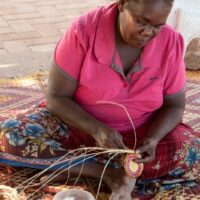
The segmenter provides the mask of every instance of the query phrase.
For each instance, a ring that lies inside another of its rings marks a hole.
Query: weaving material
[[[141,157],[137,154],[130,154],[126,155],[126,157],[124,163],[124,167],[126,174],[130,176],[131,177],[139,177],[142,173],[144,167],[143,163],[137,163],[133,160],[139,159]]]

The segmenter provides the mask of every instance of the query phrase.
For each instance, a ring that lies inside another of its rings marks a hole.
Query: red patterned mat
[[[27,77],[15,79],[0,79],[0,121],[6,118],[11,117],[18,114],[24,113],[28,109],[39,102],[44,98],[45,85],[47,73],[41,72],[34,75]],[[188,79],[187,82],[187,102],[186,109],[184,117],[184,122],[192,126],[196,131],[200,131],[200,81],[199,76],[200,78],[200,72],[196,72],[188,71],[187,74]]]
[[[73,188],[73,189],[77,189],[86,190],[90,192],[95,196],[98,188],[98,181],[95,180],[90,178],[84,179],[71,178],[70,180],[63,182],[56,183],[50,184],[46,184],[42,187],[41,182],[40,184],[39,178],[36,178],[32,183],[29,179],[33,177],[35,175],[41,171],[33,169],[27,168],[11,168],[7,166],[1,166],[0,164],[0,185],[4,185],[8,186],[12,188],[17,188],[18,194],[23,191],[22,195],[20,195],[19,199],[22,200],[52,200],[54,195],[58,192],[61,191]],[[101,191],[98,196],[98,200],[108,200],[109,196],[108,189],[106,188],[104,184],[102,184]],[[5,199],[1,199],[1,193],[0,195],[0,199],[3,200]]]
[[[188,123],[191,126],[197,131],[200,132],[200,96],[200,81],[188,79],[187,86],[187,100],[186,109],[184,117],[184,122]]]
[[[13,79],[0,79],[0,121],[7,118],[20,114],[24,112],[35,104],[36,104],[41,101],[44,97],[45,84],[45,80],[47,76],[45,72],[39,72],[33,75],[21,78]]]
[[[33,76],[15,79],[0,79],[0,121],[6,118],[14,116],[14,115],[23,113],[32,106],[36,103],[40,102],[44,97],[45,83],[44,81],[47,74],[38,74]],[[184,121],[194,128],[196,131],[200,131],[200,83],[200,79],[199,81],[200,73],[192,72],[187,72],[188,77],[187,88],[187,102],[186,111],[184,117]],[[74,187],[85,189],[89,191],[94,194],[96,193],[98,182],[92,179],[80,179],[75,187],[74,184],[74,180],[72,179],[68,181],[67,186],[62,183],[52,185],[42,188],[32,197],[28,198],[28,200],[51,200],[55,192],[69,188]],[[7,167],[0,166],[0,184],[7,185],[13,187],[19,186],[20,184],[36,174],[39,171],[35,170],[26,168],[22,169],[11,169]],[[152,199],[157,200],[168,200],[183,199],[187,200],[192,199],[198,199],[200,200],[200,196],[196,194],[200,194],[200,185],[192,189],[188,188],[183,188],[171,190],[167,192],[160,193]],[[98,200],[108,200],[109,194],[107,189],[103,184]],[[38,189],[41,185],[37,185],[31,187],[26,190],[26,197]],[[150,199],[149,197],[145,196],[138,196],[138,199]],[[33,182],[37,184],[39,180],[37,179]]]
[[[86,179],[79,179],[77,183],[75,177],[67,181],[67,183],[62,182],[55,184],[48,184],[42,188],[38,178],[31,183],[28,179],[32,177],[40,171],[32,169],[27,168],[9,169],[13,172],[8,175],[7,170],[0,166],[1,173],[0,174],[0,185],[6,185],[14,188],[18,187],[18,195],[29,183],[33,185],[26,188],[18,200],[52,200],[54,195],[58,192],[61,191],[73,188],[73,189],[77,189],[86,190],[90,192],[95,196],[96,194],[99,182],[96,180],[88,178]],[[148,195],[144,195],[134,194],[133,200],[151,200],[149,199],[156,200],[200,200],[200,185],[193,187],[187,187],[178,186],[177,188],[167,191],[159,192],[156,196]],[[97,200],[109,200],[109,191],[103,183],[99,194]],[[3,174],[5,178],[7,175],[7,181],[3,180]],[[21,183],[25,183],[23,188],[21,187]],[[32,196],[33,192],[35,194]],[[6,200],[1,198],[0,198],[2,200]],[[73,184],[76,182],[76,185]],[[2,171],[3,168],[3,173]]]

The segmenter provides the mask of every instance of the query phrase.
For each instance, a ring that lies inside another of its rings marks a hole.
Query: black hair
[[[171,9],[175,0],[155,0],[158,2],[159,1],[163,3],[168,7]],[[140,3],[140,0],[128,0],[130,4],[130,2],[136,3]],[[119,0],[119,2],[124,3],[125,3],[126,0]],[[128,7],[126,8],[130,9],[130,8],[127,4]]]
[[[164,0],[164,1],[167,5],[172,6],[174,1],[175,0]]]
[[[159,0],[165,2],[167,5],[172,6],[174,1],[175,0]],[[134,0],[132,1],[136,1],[138,0]]]

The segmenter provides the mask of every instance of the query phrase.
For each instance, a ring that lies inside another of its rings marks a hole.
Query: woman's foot
[[[125,170],[119,169],[113,169],[113,172],[109,173],[109,174],[107,173],[104,178],[104,181],[110,189],[111,191],[112,192],[109,200],[132,200],[131,194],[135,186],[136,180],[136,178],[132,178],[127,176],[124,171]]]
[[[116,169],[110,168],[108,167],[105,174],[104,175],[103,179],[107,186],[110,188],[111,192],[110,200],[132,200],[131,196],[131,192],[132,192],[135,186],[136,179],[130,177],[125,174],[124,169]],[[93,177],[99,179],[101,178],[102,172],[104,168],[104,166],[97,164],[92,163],[90,164],[86,164],[83,169],[81,174],[84,176],[88,177]],[[54,178],[51,182],[64,181],[68,180],[68,172],[66,172],[61,174]],[[70,177],[72,173],[73,174],[77,176],[78,176],[81,170],[80,166],[78,166],[73,168],[70,171]],[[48,176],[52,174],[47,174],[49,175],[43,175],[40,180],[43,183],[51,177]]]

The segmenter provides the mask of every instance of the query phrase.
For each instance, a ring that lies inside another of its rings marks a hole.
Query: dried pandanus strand
[[[124,160],[124,169],[127,175],[131,177],[136,178],[140,176],[141,175],[144,168],[144,167],[143,163],[138,163],[134,160],[140,159],[142,157],[139,154],[135,153],[133,154],[127,154]]]

